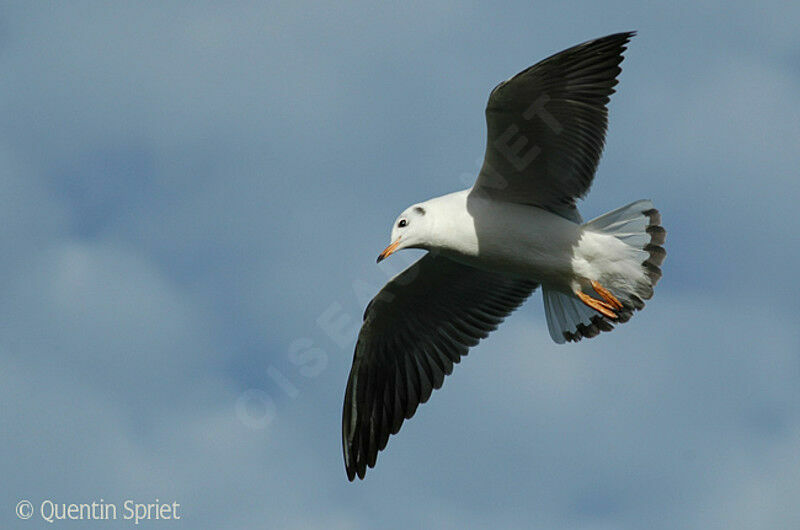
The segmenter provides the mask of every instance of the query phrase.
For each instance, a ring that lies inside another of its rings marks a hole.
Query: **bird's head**
[[[430,212],[426,205],[422,204],[417,204],[406,209],[394,222],[391,233],[391,243],[378,257],[377,261],[379,262],[395,252],[405,248],[427,248],[431,226]]]

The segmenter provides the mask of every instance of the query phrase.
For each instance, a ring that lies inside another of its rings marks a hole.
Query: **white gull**
[[[607,104],[617,82],[623,52],[634,32],[611,35],[572,47],[534,65],[502,83],[491,92],[486,110],[488,134],[484,163],[473,187],[410,206],[394,222],[390,244],[379,256],[378,261],[403,248],[427,249],[427,254],[389,282],[370,303],[365,312],[346,389],[343,414],[343,450],[348,479],[363,478],[389,439],[443,381],[469,349],[490,333],[538,287],[542,288],[549,334],[556,343],[593,337],[632,317],[633,312],[643,308],[661,274],[665,235],[658,212],[649,200],[639,200],[584,224],[574,202],[589,190],[603,148],[607,123]]]

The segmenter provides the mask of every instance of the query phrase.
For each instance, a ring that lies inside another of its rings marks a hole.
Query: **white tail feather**
[[[660,225],[661,217],[650,200],[640,200],[607,213],[584,224],[584,230],[612,236],[624,244],[621,254],[625,256],[629,275],[620,277],[619,270],[607,277],[592,278],[611,290],[625,307],[617,312],[619,318],[613,321],[585,305],[572,293],[554,289],[546,285],[543,286],[544,305],[551,338],[558,343],[596,336],[601,331],[610,331],[615,323],[622,323],[630,319],[634,311],[644,308],[644,301],[652,297],[654,287],[661,275],[660,266],[666,254],[663,246],[666,232]]]

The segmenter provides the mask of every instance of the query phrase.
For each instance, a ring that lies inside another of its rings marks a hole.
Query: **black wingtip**
[[[623,38],[623,44],[627,44],[633,37],[637,36],[638,32],[636,30],[632,30],[630,31],[624,32],[620,34]]]
[[[584,45],[594,46],[608,44],[612,43],[620,46],[622,51],[627,49],[626,45],[630,42],[631,39],[637,35],[637,30],[631,30],[612,34],[587,41]]]
[[[347,478],[349,482],[354,482],[357,477],[363,480],[366,473],[366,466],[362,463],[358,461],[354,461],[350,460],[349,455],[345,454],[345,467]]]
[[[635,30],[630,30],[628,31],[620,32],[608,35],[608,36],[600,38],[596,40],[623,40],[627,41],[636,36],[638,32]]]
[[[595,46],[613,43],[622,47],[622,51],[626,49],[626,46],[632,38],[636,36],[638,32],[636,30],[628,31],[610,34],[599,38],[592,39],[576,46],[576,48],[584,46]]]

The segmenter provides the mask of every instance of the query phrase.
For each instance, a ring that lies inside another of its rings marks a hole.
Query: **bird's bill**
[[[393,253],[398,249],[400,242],[400,238],[399,238],[393,242],[385,249],[380,253],[377,259],[377,263],[381,262],[384,259]]]

